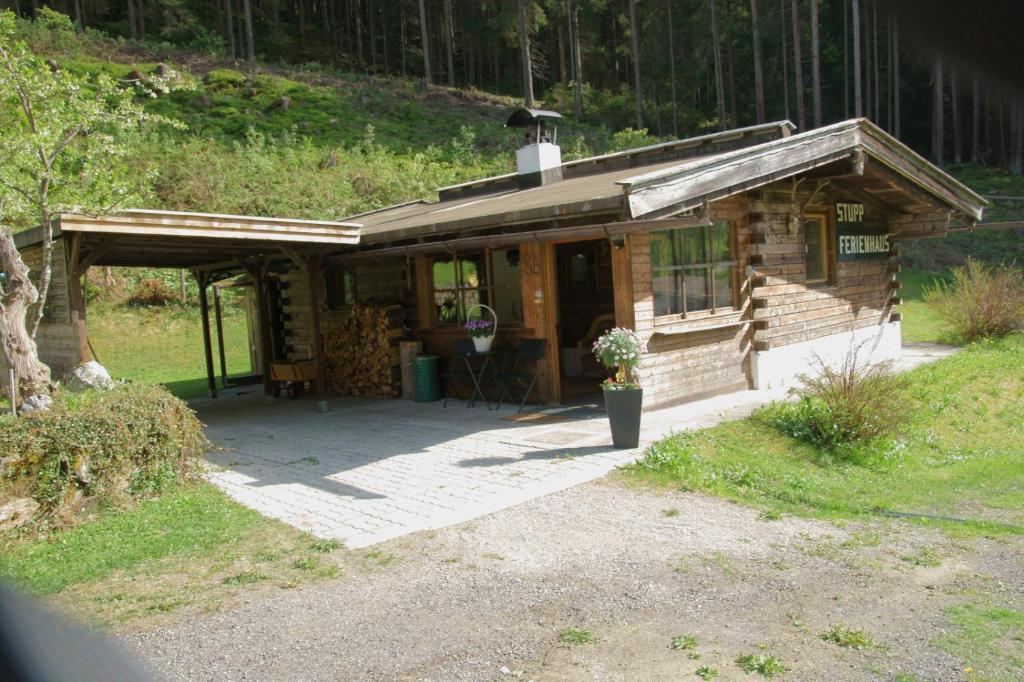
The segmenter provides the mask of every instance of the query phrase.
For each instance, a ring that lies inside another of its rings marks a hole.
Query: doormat
[[[546,424],[585,420],[590,419],[604,417],[605,413],[602,409],[586,406],[580,406],[562,410],[513,414],[502,418],[507,421]]]

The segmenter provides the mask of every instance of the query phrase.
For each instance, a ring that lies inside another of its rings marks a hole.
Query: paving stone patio
[[[346,398],[332,399],[329,412],[320,413],[312,400],[263,402],[262,387],[253,386],[225,391],[219,399],[192,401],[216,447],[207,457],[212,466],[206,477],[241,503],[318,536],[338,539],[351,548],[364,547],[412,532],[457,524],[601,477],[614,468],[636,459],[645,445],[673,431],[706,426],[744,416],[763,403],[786,395],[780,391],[743,391],[644,414],[641,449],[613,450],[605,417],[595,408],[566,408],[564,418],[554,417],[540,422],[507,420],[514,408],[493,411],[480,406],[470,409],[458,403],[415,403],[410,401]],[[909,343],[898,365],[902,370],[950,354],[951,348]]]

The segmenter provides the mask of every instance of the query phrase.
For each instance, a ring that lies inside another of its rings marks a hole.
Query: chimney
[[[558,112],[521,108],[513,112],[504,126],[524,129],[524,145],[517,150],[517,168],[519,189],[525,189],[552,184],[562,179],[561,151],[557,144],[557,130],[554,123],[562,118]]]

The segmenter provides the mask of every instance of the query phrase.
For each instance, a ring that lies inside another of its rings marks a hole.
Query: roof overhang
[[[620,182],[626,194],[628,209],[634,219],[663,217],[687,211],[720,198],[808,172],[856,154],[864,154],[871,163],[880,165],[939,204],[970,222],[980,221],[987,201],[866,119],[853,119],[803,133],[627,179]]]
[[[55,222],[53,236],[67,238],[88,265],[163,267],[199,269],[226,262],[239,262],[253,258],[295,258],[308,251],[324,252],[358,245],[360,238],[360,223],[134,209],[103,216],[61,214]],[[41,228],[16,234],[16,245],[20,248],[40,243],[42,238]]]

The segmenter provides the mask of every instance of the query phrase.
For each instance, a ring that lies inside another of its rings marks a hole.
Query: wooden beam
[[[628,236],[620,236],[621,243],[617,245],[613,239],[611,252],[613,293],[616,326],[631,329],[635,327],[634,311],[631,245]]]
[[[278,246],[279,250],[287,256],[289,260],[304,273],[309,273],[309,265],[307,261],[308,256],[305,258],[298,253],[292,248],[284,244],[279,244]]]
[[[223,329],[222,307],[221,300],[221,287],[213,287],[214,295],[215,318],[218,341],[218,349],[220,365],[222,386],[227,389],[228,383],[228,379],[225,348]]]
[[[208,279],[206,273],[194,273],[199,289],[199,298],[204,351],[206,364],[209,394],[211,398],[217,398],[217,389],[212,347],[207,289]]]
[[[326,411],[328,407],[327,401],[326,372],[325,360],[322,340],[321,319],[321,287],[323,283],[322,270],[323,259],[319,256],[311,256],[307,262],[306,270],[309,284],[312,325],[312,351],[316,375],[316,395],[318,403],[318,408],[322,411]]]

